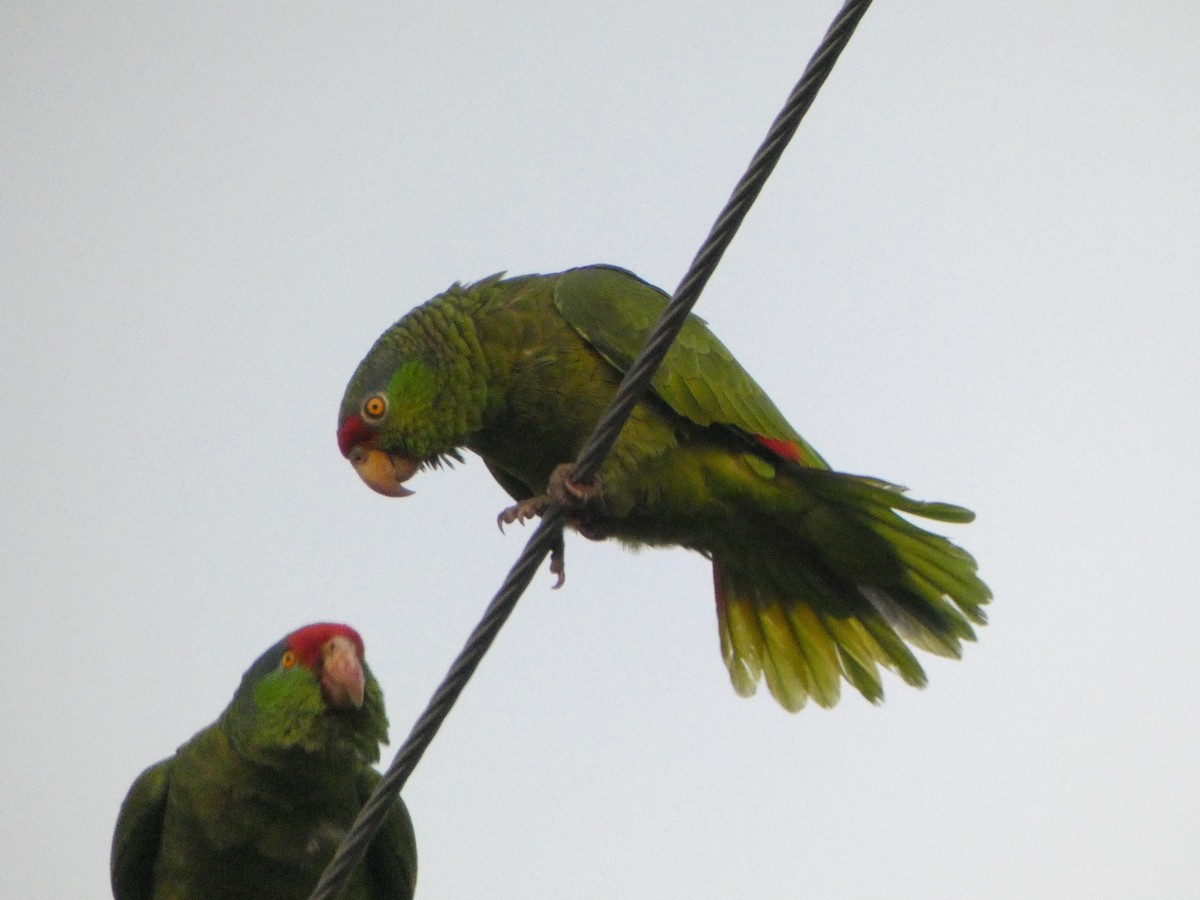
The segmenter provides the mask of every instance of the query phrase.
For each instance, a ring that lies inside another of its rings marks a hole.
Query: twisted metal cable
[[[596,474],[624,424],[687,318],[720,260],[852,34],[872,0],[847,0],[790,95],[696,256],[638,357],[626,373],[610,406],[599,420],[587,445],[579,457],[571,479],[586,483]]]
[[[724,253],[872,0],[846,0],[725,206],[640,353],[626,373],[608,410],[599,420],[576,463],[572,479],[584,483],[592,480],[700,295]],[[442,682],[358,816],[309,900],[338,900],[405,783],[546,556],[560,540],[564,514],[556,504],[547,509],[538,526]]]

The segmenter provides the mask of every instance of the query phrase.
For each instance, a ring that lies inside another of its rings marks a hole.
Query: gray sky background
[[[569,538],[566,588],[541,572],[405,789],[420,839],[420,897],[723,898],[1196,897],[1200,892],[1196,586],[1200,240],[1200,21],[1192,3],[876,3],[697,307],[793,422],[836,467],[907,483],[916,497],[963,502],[980,518],[950,533],[976,555],[995,594],[991,623],[959,663],[924,658],[932,684],[917,692],[890,678],[881,708],[848,693],[836,710],[785,714],[769,697],[736,698],[719,658],[708,564],[683,550],[639,553]],[[0,8],[0,261],[4,655],[0,894],[28,898],[104,898],[113,818],[131,780],[219,714],[251,660],[290,629],[326,617],[356,625],[388,699],[395,751],[530,533],[494,527],[505,497],[478,461],[415,479],[416,496],[391,502],[366,490],[334,446],[337,405],[353,368],[385,326],[453,281],[611,261],[673,289],[837,8],[837,3],[168,4],[17,3]]]

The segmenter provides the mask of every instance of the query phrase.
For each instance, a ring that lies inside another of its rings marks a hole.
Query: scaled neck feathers
[[[226,732],[233,750],[253,764],[285,773],[300,774],[308,767],[347,766],[353,768],[378,761],[381,742],[387,742],[387,721],[381,689],[373,677],[367,676],[363,706],[358,709],[329,709],[318,690],[272,692],[267,696],[254,685],[244,685],[217,724]]]
[[[488,399],[488,365],[472,318],[488,300],[500,278],[499,274],[464,287],[459,283],[410,312],[383,334],[364,362],[363,383],[385,385],[392,408],[388,424],[381,436],[380,447],[390,452],[401,452],[428,465],[437,465],[448,457],[459,459],[457,452],[481,426]]]

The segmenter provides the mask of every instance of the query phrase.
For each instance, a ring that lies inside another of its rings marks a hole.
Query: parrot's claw
[[[517,522],[523,524],[528,519],[540,516],[553,501],[548,495],[540,496],[524,500],[501,511],[497,517],[497,523],[502,533],[505,525]],[[561,531],[550,553],[550,572],[558,577],[552,589],[560,589],[565,582],[565,549]]]
[[[524,524],[527,520],[541,515],[551,502],[551,498],[545,494],[535,497],[526,499],[502,510],[497,517],[497,524],[502,533],[505,525],[516,523]]]
[[[558,577],[552,589],[557,590],[561,588],[565,582],[565,547],[561,531],[550,554],[550,572]]]
[[[588,484],[577,483],[569,478],[574,468],[574,463],[564,463],[555,468],[551,475],[547,486],[546,493],[521,500],[517,503],[502,510],[497,517],[498,528],[503,532],[505,525],[516,523],[524,524],[527,520],[541,516],[552,503],[560,504],[568,514],[568,519],[573,526],[588,519],[585,513],[598,506],[603,491],[598,477]]]
[[[604,533],[591,522],[587,513],[598,505],[601,495],[601,485],[598,477],[588,484],[583,484],[573,481],[570,476],[574,469],[574,463],[565,463],[555,468],[550,477],[546,493],[522,500],[502,510],[497,517],[497,524],[502,533],[505,525],[516,523],[524,524],[528,520],[542,515],[553,504],[560,504],[567,512],[567,523],[585,536],[595,540],[603,539]],[[565,547],[561,534],[550,552],[550,572],[557,577],[553,589],[560,589],[565,582]]]

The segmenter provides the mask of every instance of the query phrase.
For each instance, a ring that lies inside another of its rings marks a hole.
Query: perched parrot
[[[381,689],[363,660],[363,641],[357,632],[344,624],[318,623],[296,630],[258,658],[244,676],[234,698],[216,722],[198,733],[171,757],[150,767],[137,778],[121,806],[112,845],[111,878],[115,900],[306,900],[380,776],[372,767],[388,730]],[[378,900],[413,897],[417,866],[414,831],[403,801],[398,799],[343,896],[357,900]]]
[[[338,446],[370,488],[390,497],[409,495],[404,483],[419,470],[459,457],[461,447],[476,453],[517,504],[499,514],[501,523],[521,521],[561,502],[572,527],[591,539],[615,538],[628,545],[684,546],[712,560],[721,651],[735,690],[750,695],[763,675],[773,696],[790,712],[803,708],[808,698],[827,708],[837,702],[843,677],[873,703],[883,699],[880,664],[912,685],[923,686],[926,675],[906,643],[943,656],[958,657],[991,596],[970,555],[949,541],[912,524],[895,511],[947,522],[968,522],[974,515],[962,507],[910,499],[900,487],[872,478],[833,472],[698,317],[690,316],[593,482],[585,485],[570,478],[574,460],[670,298],[628,271],[608,266],[589,266],[551,275],[493,276],[464,287],[458,284],[408,313],[379,338],[349,381],[338,416]]]

